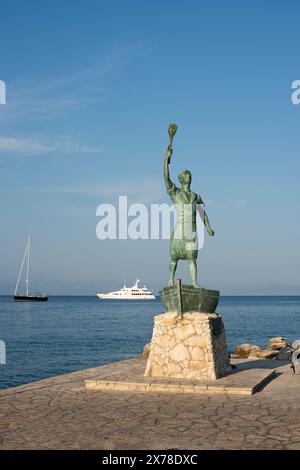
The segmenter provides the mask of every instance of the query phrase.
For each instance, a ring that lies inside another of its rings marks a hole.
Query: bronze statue
[[[169,279],[168,286],[174,286],[174,278],[178,260],[188,260],[193,287],[199,287],[197,284],[197,269],[198,243],[196,227],[196,222],[197,208],[199,211],[200,215],[209,235],[213,236],[214,232],[210,226],[206,212],[202,209],[204,205],[202,198],[190,189],[192,177],[190,171],[185,170],[179,174],[178,178],[182,188],[177,188],[170,178],[169,166],[173,151],[172,145],[174,136],[177,130],[177,124],[170,124],[168,129],[169,135],[169,144],[166,150],[164,164],[164,179],[168,193],[176,208],[177,216],[176,225],[173,232],[170,245],[170,252]]]

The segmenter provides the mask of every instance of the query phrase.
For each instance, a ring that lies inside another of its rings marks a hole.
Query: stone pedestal
[[[183,318],[179,318],[176,312],[170,312],[155,316],[153,333],[150,351],[145,372],[145,376],[160,377],[197,380],[202,381],[211,381],[220,378],[230,370],[230,365],[225,336],[225,332],[222,319],[220,315],[216,313],[201,313],[197,312],[185,313]]]

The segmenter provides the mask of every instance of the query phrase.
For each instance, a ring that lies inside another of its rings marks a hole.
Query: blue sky
[[[0,242],[0,293],[12,292],[29,231],[33,240],[33,274],[48,293],[93,293],[97,290],[120,286],[125,277],[129,282],[138,277],[157,290],[167,282],[168,241],[101,241],[96,238],[96,206],[104,202],[115,202],[118,194],[127,194],[132,202],[168,202],[162,179],[162,166],[169,122],[177,122],[179,127],[175,140],[171,171],[173,178],[185,167],[193,173],[193,188],[206,202],[210,221],[216,232],[214,239],[207,239],[198,259],[200,285],[210,288],[219,288],[225,294],[299,293],[299,145],[300,107],[291,103],[291,83],[300,78],[298,53],[300,8],[296,1],[285,3],[278,1],[137,1],[13,1],[1,4],[0,55],[0,80],[5,80],[7,88],[7,105],[0,105],[0,193],[1,223]],[[178,273],[188,282],[186,268],[183,264]]]

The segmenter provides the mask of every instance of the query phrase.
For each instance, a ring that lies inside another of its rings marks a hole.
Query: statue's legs
[[[171,258],[169,266],[169,277],[168,286],[172,286],[174,285],[174,281],[175,273],[177,266],[177,260]]]
[[[192,284],[194,287],[198,287],[197,282],[197,266],[196,259],[189,259],[189,267],[190,273],[192,280]]]

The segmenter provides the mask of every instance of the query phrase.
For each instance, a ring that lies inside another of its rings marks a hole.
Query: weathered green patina
[[[173,232],[170,247],[170,252],[169,279],[168,286],[174,286],[174,278],[178,260],[188,260],[191,277],[193,286],[198,288],[197,281],[197,266],[196,261],[198,254],[198,245],[196,221],[197,210],[199,210],[200,216],[206,228],[209,235],[213,236],[214,232],[210,226],[208,218],[204,208],[204,203],[201,197],[190,189],[192,177],[190,171],[185,170],[179,174],[178,178],[182,188],[178,188],[170,179],[169,166],[173,152],[172,143],[177,130],[177,124],[170,124],[168,129],[169,135],[169,144],[166,150],[164,164],[164,179],[167,191],[176,208],[177,216],[176,225]]]
[[[166,312],[177,312],[180,318],[184,313],[193,312],[214,313],[216,309],[219,299],[220,292],[215,290],[210,290],[183,284],[180,287],[180,297],[178,294],[178,286],[172,286],[164,288],[160,293],[160,297]]]

